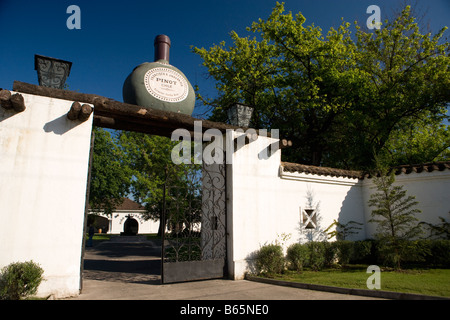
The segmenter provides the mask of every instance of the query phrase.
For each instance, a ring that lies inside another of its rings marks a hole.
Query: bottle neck
[[[155,50],[155,61],[161,60],[165,60],[168,64],[169,63],[169,59],[170,49],[171,43],[169,37],[165,35],[159,35],[155,38],[154,42]]]

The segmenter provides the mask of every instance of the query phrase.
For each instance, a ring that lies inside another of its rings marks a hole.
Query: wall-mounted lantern
[[[250,122],[254,107],[247,105],[239,103],[237,103],[233,105],[227,110],[227,115],[231,125],[237,126],[243,128],[247,128],[250,126]]]
[[[72,62],[62,60],[44,56],[35,54],[35,70],[37,70],[38,76],[39,85],[41,86],[60,89],[63,89],[66,80],[70,73]]]

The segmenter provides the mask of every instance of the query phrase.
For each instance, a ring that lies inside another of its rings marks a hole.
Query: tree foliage
[[[107,214],[111,214],[117,206],[121,204],[124,197],[128,196],[128,191],[131,181],[131,172],[125,161],[125,155],[123,151],[119,146],[117,138],[112,136],[110,132],[101,128],[94,127],[94,133],[95,137],[91,169],[91,173],[89,202],[92,209],[103,212]]]
[[[395,264],[398,269],[401,265],[401,261],[405,259],[406,255],[410,253],[409,247],[411,243],[409,240],[416,238],[422,234],[422,229],[416,214],[422,212],[416,208],[417,203],[414,196],[408,195],[401,185],[394,185],[395,179],[394,172],[388,173],[384,168],[378,172],[378,176],[373,178],[377,192],[371,194],[368,204],[374,208],[371,213],[372,218],[368,222],[377,224],[377,231],[374,236],[381,242],[386,259]]]
[[[295,146],[282,153],[287,161],[356,169],[365,169],[374,166],[374,156],[385,150],[393,151],[394,135],[405,134],[412,124],[420,120],[423,125],[440,123],[445,116],[446,105],[450,100],[449,42],[441,43],[445,27],[434,35],[421,33],[408,5],[395,20],[385,22],[380,30],[368,33],[355,23],[356,32],[352,33],[350,23],[343,21],[338,28],[332,28],[326,33],[313,24],[307,26],[305,17],[301,14],[285,13],[283,4],[278,3],[267,20],[260,19],[247,29],[254,37],[241,37],[235,32],[231,32],[232,45],[228,46],[223,42],[210,48],[193,48],[193,52],[200,56],[209,74],[215,81],[218,94],[215,99],[206,99],[198,92],[198,96],[206,104],[213,107],[212,120],[226,121],[226,110],[231,104],[238,102],[254,105],[256,109],[252,120],[254,128],[278,128],[282,136],[292,140]],[[426,155],[433,159],[442,148],[433,148],[434,153]]]
[[[177,211],[178,217],[171,216],[172,225],[168,228],[177,229],[187,226],[173,221],[186,219],[186,216],[179,216],[189,211],[185,208],[190,208],[190,222],[200,221],[201,195],[201,165],[173,164],[171,157],[171,152],[177,142],[173,142],[169,138],[134,132],[123,131],[117,132],[113,135],[107,130],[95,128],[94,154],[92,163],[90,189],[90,205],[95,210],[110,214],[122,203],[124,197],[129,197],[141,204],[147,209],[142,218],[161,221],[164,199],[168,210]],[[174,206],[178,210],[171,210]]]
[[[157,220],[161,221],[163,206],[165,201],[166,209],[179,214],[183,214],[187,212],[186,208],[193,206],[191,213],[197,217],[192,217],[191,221],[199,220],[200,211],[196,209],[201,207],[199,201],[201,184],[200,180],[201,176],[199,170],[202,168],[198,165],[173,164],[171,157],[171,151],[178,142],[173,142],[169,138],[133,132],[124,132],[121,133],[119,140],[121,147],[125,155],[127,164],[133,176],[129,191],[137,202],[144,204],[146,212],[143,218]],[[170,221],[177,220],[173,215]],[[168,226],[172,228],[182,227],[183,226]],[[179,221],[186,217],[178,217]],[[171,209],[176,206],[176,210]]]

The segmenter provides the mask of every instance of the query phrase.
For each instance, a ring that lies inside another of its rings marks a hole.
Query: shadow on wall
[[[365,221],[364,206],[361,187],[353,185],[347,193],[340,209],[337,221],[338,225],[336,226],[340,236],[336,237],[340,240],[366,240],[366,230]]]
[[[50,133],[48,132],[52,132],[58,135],[60,135],[64,134],[74,128],[83,123],[82,121],[78,120],[70,120],[68,119],[66,114],[63,115],[51,121],[46,123],[43,128],[45,132]]]
[[[5,109],[2,107],[0,107],[0,122],[4,121],[9,118],[14,116],[19,113],[11,109]]]
[[[246,273],[250,274],[254,274],[254,275],[258,274],[258,269],[256,263],[256,261],[258,250],[256,250],[247,255],[246,259],[245,257],[246,264],[247,262]]]

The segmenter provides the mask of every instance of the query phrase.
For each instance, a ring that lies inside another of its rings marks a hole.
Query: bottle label
[[[168,102],[179,102],[184,100],[188,95],[188,84],[181,74],[174,70],[168,68],[162,67],[157,67],[147,71],[144,77],[144,83],[147,90],[152,96],[160,100]]]

